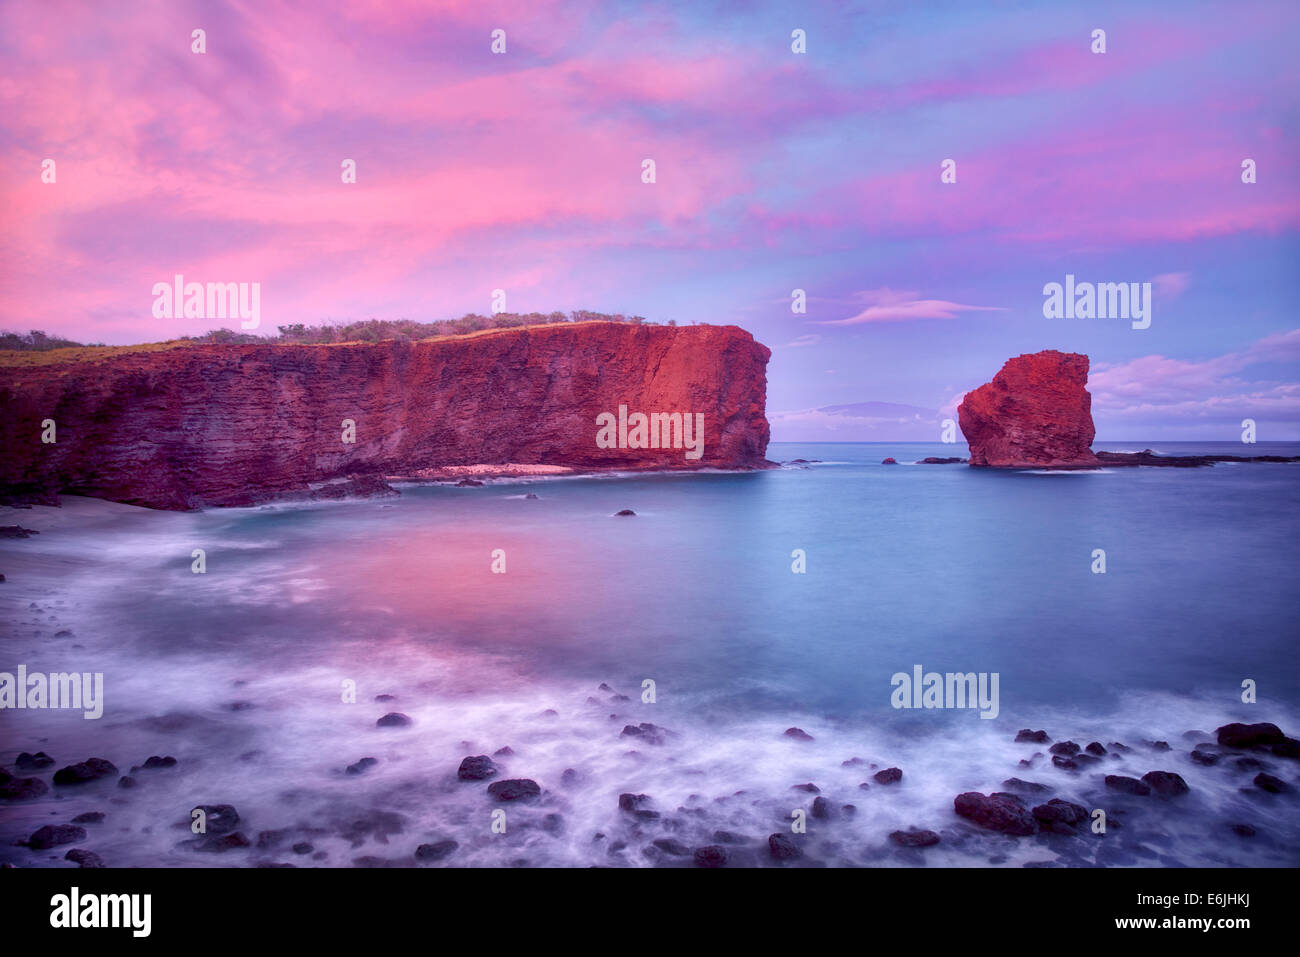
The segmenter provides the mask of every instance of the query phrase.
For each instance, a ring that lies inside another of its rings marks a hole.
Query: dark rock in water
[[[896,783],[902,779],[903,773],[900,768],[892,767],[877,772],[873,776],[873,780],[880,784],[885,785]]]
[[[17,757],[15,763],[16,768],[20,770],[37,770],[54,764],[54,759],[43,751],[38,751],[37,753],[21,752]]]
[[[1039,822],[1043,829],[1057,833],[1074,833],[1075,826],[1087,820],[1089,816],[1087,810],[1082,806],[1059,799],[1053,799],[1045,804],[1034,807],[1031,813]]]
[[[957,814],[985,828],[1018,836],[1031,835],[1037,830],[1035,819],[1024,807],[1015,801],[998,795],[987,796],[978,792],[966,792],[954,798],[954,808]]]
[[[1256,835],[1257,831],[1253,826],[1246,824],[1235,824],[1230,827],[1238,836],[1245,837],[1252,837]]]
[[[854,757],[840,763],[842,767],[850,767],[862,765],[866,763],[864,760],[858,757]]]
[[[391,712],[378,719],[376,723],[376,727],[405,727],[412,725],[412,721],[406,714],[395,712]]]
[[[1025,793],[1038,793],[1050,791],[1050,787],[1041,783],[1025,781],[1015,777],[1004,780],[1003,787],[1010,791],[1019,791]]]
[[[1158,455],[1150,449],[1146,449],[1141,452],[1129,453],[1100,451],[1096,453],[1097,460],[1104,465],[1114,467],[1136,467],[1140,466],[1159,467],[1192,468],[1210,466],[1219,462],[1253,462],[1286,463],[1297,461],[1297,457],[1271,456],[1200,455],[1190,456],[1174,456]]]
[[[548,833],[555,835],[561,833],[564,828],[564,818],[558,813],[549,813],[544,816],[541,825],[542,829]]]
[[[104,868],[106,865],[100,856],[94,852],[85,849],[75,848],[68,851],[64,859],[72,861],[78,864],[80,868]]]
[[[1265,762],[1257,758],[1251,757],[1239,757],[1233,763],[1238,770],[1247,771],[1266,769],[1271,766]]]
[[[1046,732],[1041,730],[1020,729],[1015,738],[1015,742],[1022,743],[1026,742],[1031,743],[1047,743],[1049,738]]]
[[[1175,772],[1159,771],[1151,771],[1142,776],[1142,781],[1149,785],[1154,792],[1162,796],[1173,796],[1188,793],[1189,789],[1183,778]]]
[[[1106,754],[1107,752],[1106,748],[1099,742],[1094,741],[1088,744],[1084,750],[1089,754],[1096,756],[1101,756]]]
[[[621,793],[619,797],[619,805],[620,809],[637,817],[645,819],[656,819],[660,816],[659,812],[648,809],[646,805],[650,803],[650,796],[643,794]]]
[[[208,835],[218,835],[233,832],[241,819],[234,805],[224,804],[196,806],[194,810],[203,811],[205,831]],[[193,813],[190,820],[194,819]]]
[[[118,769],[107,760],[98,758],[91,758],[84,762],[68,766],[55,772],[53,779],[55,785],[69,785],[80,784],[118,774]]]
[[[811,811],[813,818],[825,819],[830,817],[830,813],[831,807],[829,802],[824,796],[819,796],[814,799]]]
[[[72,823],[76,824],[97,823],[101,823],[105,817],[105,813],[98,811],[92,811],[80,814],[72,818]]]
[[[45,825],[32,834],[27,841],[27,846],[34,850],[48,849],[58,845],[77,842],[85,839],[87,834],[84,828],[74,825]]]
[[[887,457],[881,461],[881,465],[898,465],[897,461],[892,457]]]
[[[1151,789],[1148,785],[1137,779],[1131,777],[1118,775],[1106,775],[1104,784],[1109,788],[1133,795],[1144,796],[1151,794]]]
[[[142,770],[161,770],[175,767],[178,763],[177,759],[171,756],[159,756],[155,755],[148,757],[143,765],[133,766],[131,769],[131,774],[135,774]]]
[[[387,702],[396,700],[396,696],[391,694],[383,693],[375,696],[373,700],[376,702]]]
[[[1232,723],[1216,729],[1217,740],[1220,745],[1232,748],[1243,749],[1257,746],[1272,745],[1285,741],[1285,737],[1277,725],[1270,723],[1258,723],[1252,724]]]
[[[1068,759],[1078,766],[1084,767],[1096,764],[1100,762],[1101,758],[1083,751]]]
[[[615,517],[621,517],[636,516],[636,514],[633,510],[629,509],[623,509],[615,513]]]
[[[812,783],[794,784],[791,789],[803,791],[807,793],[820,794],[820,788]]]
[[[720,845],[708,845],[696,849],[694,853],[694,862],[696,866],[712,868],[721,867],[727,863],[728,857],[727,849]]]
[[[1283,740],[1274,744],[1271,749],[1273,754],[1279,757],[1295,759],[1300,757],[1300,740],[1289,738],[1284,738]]]
[[[38,531],[24,528],[18,525],[9,525],[5,526],[0,526],[0,538],[26,538],[39,533]]]
[[[378,760],[372,757],[363,757],[356,762],[348,766],[345,773],[352,775],[358,775],[363,773],[378,763]]]
[[[1160,740],[1158,741],[1149,741],[1144,743],[1153,750],[1158,751],[1169,751],[1171,748],[1167,741]]]
[[[613,693],[614,689],[605,682],[601,682],[598,686],[597,690],[608,693]]]
[[[619,737],[635,737],[647,743],[657,745],[663,744],[664,738],[668,731],[651,723],[642,723],[636,726],[630,725],[625,725]]]
[[[1081,749],[1077,743],[1068,740],[1055,743],[1049,748],[1049,752],[1054,755],[1073,756],[1079,753]]]
[[[1195,763],[1205,766],[1212,766],[1218,763],[1221,757],[1218,753],[1208,751],[1198,747],[1191,752],[1190,759]]]
[[[118,781],[118,787],[121,789],[128,789],[137,787],[139,782],[134,777],[128,776],[122,776]]]
[[[1269,774],[1261,772],[1252,780],[1255,786],[1269,793],[1281,793],[1291,790],[1290,786],[1281,779]]]
[[[1064,757],[1060,755],[1055,755],[1052,759],[1053,765],[1063,770],[1070,771],[1075,771],[1079,770],[1080,765],[1075,759]]]
[[[36,777],[22,778],[15,778],[11,776],[9,780],[0,783],[0,798],[12,801],[19,801],[35,799],[48,792],[48,785],[42,780]]]
[[[497,774],[499,770],[488,755],[466,756],[459,766],[457,774],[458,779],[464,781],[471,781],[484,780]]]
[[[577,784],[578,780],[578,774],[576,770],[572,768],[566,768],[561,775],[561,784],[566,787],[571,787]]]
[[[450,839],[421,845],[416,849],[415,856],[418,860],[427,861],[435,861],[444,859],[456,850],[459,846],[457,841]]]
[[[896,830],[890,834],[890,838],[898,845],[911,848],[932,846],[940,842],[940,836],[931,830],[912,829],[907,831]]]
[[[288,828],[277,830],[266,830],[259,832],[256,844],[256,848],[263,849],[274,848],[284,841],[292,830]]]
[[[783,833],[778,832],[770,835],[768,839],[768,845],[771,856],[778,860],[785,860],[796,859],[802,855],[802,851],[790,837]]]
[[[304,855],[313,853],[315,850],[314,846],[309,842],[299,842],[292,845],[292,850],[295,854]]]
[[[1108,746],[1111,751],[1116,751],[1124,753],[1129,753],[1133,750],[1128,746],[1116,741],[1108,742]]]
[[[809,741],[814,740],[813,736],[808,734],[798,727],[790,727],[783,733],[787,737],[802,741]]]
[[[963,464],[968,462],[968,459],[957,457],[936,457],[930,456],[918,461],[916,464],[937,464],[941,465],[952,464]]]
[[[195,839],[187,843],[195,850],[203,852],[222,853],[226,851],[248,848],[252,844],[242,832],[234,832],[219,835],[209,834]]]
[[[539,785],[531,779],[507,779],[490,784],[487,790],[489,795],[498,801],[503,802],[532,799],[540,796],[541,790]]]
[[[463,478],[455,483],[455,487],[480,487],[484,486],[484,481],[468,478]]]
[[[692,849],[688,846],[677,840],[672,838],[661,838],[653,841],[653,846],[666,853],[673,856],[688,856],[692,854]]]
[[[523,497],[527,500],[538,500],[539,496],[535,493],[529,492]]]
[[[507,746],[503,746],[494,752],[494,756],[500,756],[504,757],[513,756],[515,753],[511,747]]]
[[[718,843],[725,844],[742,845],[752,843],[751,838],[726,830],[716,830],[712,836],[713,840]]]

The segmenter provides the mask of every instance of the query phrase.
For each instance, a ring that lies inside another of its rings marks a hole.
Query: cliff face
[[[770,428],[764,414],[768,349],[738,327],[670,327],[591,322],[506,330],[422,342],[324,345],[196,345],[91,351],[63,360],[55,352],[0,367],[0,492],[37,499],[61,491],[160,508],[247,505],[342,477],[400,475],[442,466],[515,463],[560,465],[583,469],[751,468],[764,466]],[[704,425],[702,455],[689,460],[683,448],[646,448],[598,446],[598,415],[618,416],[620,404],[632,413],[701,413]],[[42,444],[42,421],[55,420],[57,443]],[[355,422],[355,444],[344,443],[344,419]]]
[[[1075,468],[1098,467],[1098,460],[1090,449],[1095,433],[1090,411],[1091,399],[1086,387],[1089,365],[1088,356],[1049,351],[1010,358],[992,381],[967,394],[958,409],[959,425],[971,448],[970,465],[1009,468]]]

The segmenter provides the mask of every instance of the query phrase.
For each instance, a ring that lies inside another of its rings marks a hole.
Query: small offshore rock
[[[891,833],[890,838],[897,844],[904,847],[923,847],[932,846],[940,842],[940,836],[931,830],[911,829],[907,831],[898,830]]]
[[[83,827],[70,825],[45,825],[33,833],[28,839],[27,846],[34,850],[48,849],[61,844],[72,843],[86,839],[87,833]]]
[[[1133,795],[1145,796],[1151,793],[1151,787],[1142,781],[1128,776],[1116,775],[1107,775],[1104,782],[1106,787]]]
[[[532,799],[541,795],[540,786],[534,781],[530,779],[509,779],[492,783],[488,787],[488,794],[498,801],[503,802]]]

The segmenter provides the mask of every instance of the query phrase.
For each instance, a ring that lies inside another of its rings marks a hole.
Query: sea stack
[[[1096,433],[1090,413],[1091,397],[1086,388],[1090,359],[1085,355],[1051,350],[1010,358],[992,380],[966,395],[958,410],[959,425],[971,449],[971,467],[1014,468],[1096,468],[1099,464],[1090,447]]]

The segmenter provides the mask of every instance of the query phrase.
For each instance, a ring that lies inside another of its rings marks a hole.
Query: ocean
[[[916,443],[772,444],[767,457],[793,465],[758,473],[614,475],[497,481],[476,488],[407,484],[392,498],[171,514],[66,497],[64,509],[5,510],[0,524],[20,523],[43,534],[0,542],[3,671],[103,673],[104,716],[89,721],[77,710],[3,710],[0,760],[11,769],[18,751],[48,751],[58,767],[100,756],[134,781],[57,786],[38,799],[0,805],[0,862],[68,867],[61,850],[16,846],[39,826],[101,811],[85,842],[111,866],[389,865],[690,866],[694,847],[719,845],[736,865],[772,865],[768,835],[790,834],[802,853],[781,866],[1294,866],[1300,862],[1300,820],[1292,794],[1270,794],[1251,784],[1261,769],[1295,783],[1294,760],[1252,753],[1199,764],[1190,753],[1224,723],[1266,721],[1299,733],[1300,465],[1223,463],[1204,469],[1114,468],[1091,472],[1005,472],[912,463],[926,456],[967,456],[966,446]],[[958,793],[1005,791],[1011,777],[1044,785],[1042,794],[1105,812],[1106,832],[1015,837],[979,829],[952,811]],[[997,707],[899,708],[894,676],[924,672],[997,675]],[[1300,455],[1300,444],[1096,443],[1098,449],[1179,454]],[[1046,745],[1014,742],[1019,728],[1106,748],[1100,761],[1073,771],[1054,766]],[[1177,799],[1121,794],[1103,783],[1106,774],[1140,777],[1152,769],[1178,772],[1191,790]],[[207,842],[190,831],[192,807],[234,805],[241,841]],[[485,788],[508,777],[536,780],[540,798],[499,804]],[[484,754],[499,768],[490,780],[458,780],[461,759]],[[941,839],[930,848],[899,847],[891,833],[930,829]],[[175,767],[130,771],[152,755],[176,757]],[[407,727],[375,726],[390,711],[409,717]],[[903,772],[892,784],[874,776],[888,767]]]

